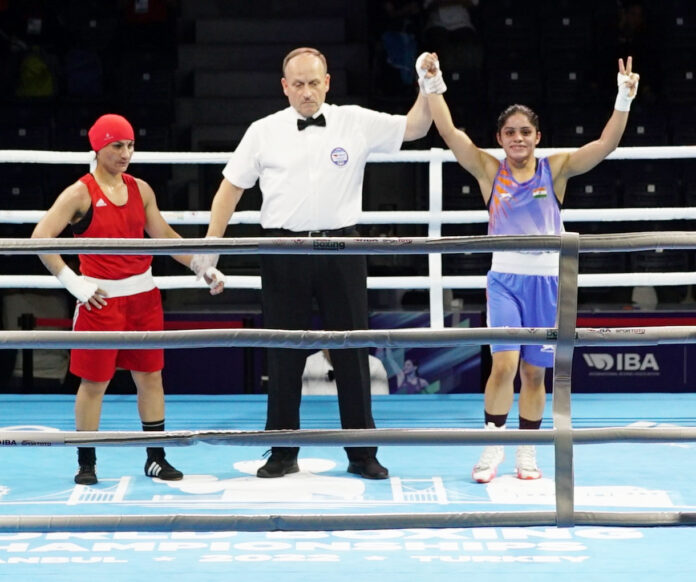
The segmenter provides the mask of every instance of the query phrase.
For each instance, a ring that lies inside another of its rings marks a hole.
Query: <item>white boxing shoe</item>
[[[501,445],[490,445],[485,447],[478,462],[474,467],[472,473],[472,478],[479,483],[489,483],[496,475],[498,467],[504,459],[504,447]],[[488,430],[503,430],[506,426],[497,427],[492,423],[488,423],[485,428]]]
[[[534,445],[519,445],[516,454],[516,469],[518,478],[524,480],[533,480],[541,478],[542,474],[537,465],[536,460],[536,450]]]

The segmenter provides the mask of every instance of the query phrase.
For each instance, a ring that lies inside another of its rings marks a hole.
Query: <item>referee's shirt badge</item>
[[[348,163],[349,157],[347,151],[341,147],[337,147],[332,150],[330,154],[331,160],[333,164],[340,167],[344,166]]]

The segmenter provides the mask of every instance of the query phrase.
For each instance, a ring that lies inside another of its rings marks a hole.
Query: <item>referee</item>
[[[421,94],[406,116],[390,115],[355,106],[337,106],[324,103],[331,84],[324,55],[316,49],[304,47],[291,51],[283,60],[282,87],[290,106],[251,124],[223,171],[224,176],[212,202],[208,237],[222,237],[241,195],[259,180],[262,196],[260,223],[269,237],[358,237],[357,223],[362,207],[362,183],[367,156],[373,152],[391,153],[399,150],[402,143],[426,136],[432,120],[426,100]],[[317,302],[323,325],[328,330],[368,329],[366,257],[353,255],[272,255],[261,255],[262,301],[265,326],[272,329],[311,329],[314,297]],[[307,350],[273,348],[268,350],[268,401],[266,430],[299,429],[302,376]],[[336,378],[342,428],[349,429],[375,428],[371,407],[368,349],[330,350]],[[389,471],[376,460],[376,447],[347,447],[348,472],[370,479],[386,479]],[[296,447],[272,447],[270,456],[257,473],[257,477],[272,478],[299,471]],[[217,259],[208,253],[194,258],[202,272]]]

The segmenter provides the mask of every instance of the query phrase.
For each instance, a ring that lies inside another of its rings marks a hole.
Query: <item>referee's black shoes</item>
[[[278,451],[272,451],[270,456],[264,465],[257,470],[257,477],[264,478],[278,478],[290,473],[295,473],[299,471],[299,467],[297,461],[297,453],[293,451],[276,450]]]
[[[381,465],[376,458],[373,457],[362,460],[358,460],[350,461],[347,470],[347,472],[358,475],[367,479],[386,479],[389,475],[387,468]]]
[[[87,465],[79,465],[79,469],[74,478],[75,483],[81,485],[92,485],[98,482],[96,474],[96,468],[94,464],[89,464]]]

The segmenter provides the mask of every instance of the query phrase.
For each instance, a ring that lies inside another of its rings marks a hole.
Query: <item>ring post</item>
[[[429,214],[431,219],[428,225],[428,237],[441,237],[443,197],[442,192],[442,148],[432,148],[433,157],[429,163]],[[428,255],[430,288],[429,296],[430,302],[430,323],[432,329],[444,329],[444,299],[442,279],[442,256],[438,253],[431,253]]]
[[[556,346],[553,373],[553,420],[556,433],[555,442],[555,484],[557,519],[557,525],[561,527],[569,527],[574,525],[574,483],[573,460],[573,441],[571,421],[571,384],[572,362],[576,329],[579,258],[579,244],[580,238],[578,233],[562,233],[559,259],[559,282],[557,306],[557,329]]]

